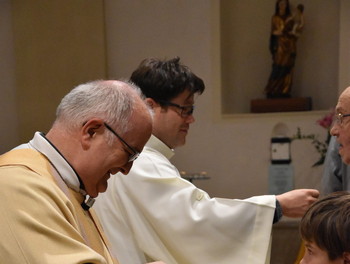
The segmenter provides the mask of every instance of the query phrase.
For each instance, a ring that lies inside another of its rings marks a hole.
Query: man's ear
[[[96,118],[92,118],[94,119],[91,119],[85,123],[83,125],[81,129],[81,141],[83,146],[86,147],[87,147],[90,141],[95,137],[97,133],[103,133],[104,125],[104,124],[103,120]]]
[[[158,105],[159,105],[158,103],[151,98],[146,98],[145,101],[148,106],[152,109],[153,109]]]
[[[344,252],[343,254],[344,264],[350,264],[350,253],[348,252]]]

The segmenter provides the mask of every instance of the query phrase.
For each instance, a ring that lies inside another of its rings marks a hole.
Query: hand
[[[318,190],[312,189],[296,189],[298,190],[293,190],[276,196],[276,198],[280,204],[282,209],[283,213],[284,216],[296,218],[298,217],[302,217],[305,213],[308,208],[318,199],[319,195],[320,194]]]

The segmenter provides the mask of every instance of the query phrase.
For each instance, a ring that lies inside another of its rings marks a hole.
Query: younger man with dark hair
[[[140,156],[135,162],[128,177],[119,174],[109,180],[109,190],[96,201],[96,209],[106,232],[111,241],[113,253],[117,256],[121,264],[134,263],[143,263],[147,260],[162,260],[168,264],[183,263],[213,263],[217,264],[232,263],[252,263],[256,264],[269,263],[269,248],[273,219],[276,215],[276,222],[281,216],[281,210],[275,210],[276,203],[286,216],[301,217],[318,196],[318,190],[296,190],[278,196],[270,195],[253,197],[245,200],[212,198],[204,191],[182,178],[178,170],[169,160],[174,154],[174,149],[185,144],[190,125],[195,121],[193,114],[195,99],[195,94],[201,94],[204,90],[204,82],[187,67],[181,64],[178,57],[167,61],[152,58],[144,60],[132,74],[131,81],[138,85],[146,97],[145,101],[154,111],[152,135]],[[125,236],[117,235],[121,233]]]

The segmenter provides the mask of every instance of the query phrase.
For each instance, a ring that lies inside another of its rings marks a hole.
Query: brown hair
[[[342,256],[344,252],[350,252],[350,192],[336,192],[322,198],[311,206],[302,218],[300,225],[300,232],[304,241],[313,242],[321,249],[326,251],[330,260],[334,260],[337,258]]]

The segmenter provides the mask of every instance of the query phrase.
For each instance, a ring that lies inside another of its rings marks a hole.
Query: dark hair
[[[196,76],[187,66],[180,64],[180,57],[176,57],[170,60],[161,60],[154,58],[148,58],[143,60],[135,71],[131,74],[130,80],[140,88],[146,97],[151,98],[157,102],[164,101],[169,101],[179,95],[185,90],[189,90],[191,94],[197,93],[202,94],[205,88],[203,80]]]
[[[326,251],[330,260],[334,260],[342,256],[344,252],[350,252],[350,192],[336,192],[326,196],[313,204],[308,210],[303,217],[300,224],[300,232],[303,240],[310,242],[314,242],[319,248]]]

